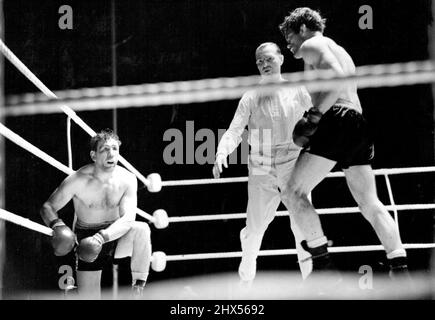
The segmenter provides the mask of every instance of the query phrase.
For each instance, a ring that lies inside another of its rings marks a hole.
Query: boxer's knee
[[[262,238],[267,228],[267,227],[252,228],[248,228],[246,225],[240,232],[240,240],[243,241],[247,240],[249,238]]]
[[[310,202],[308,198],[308,193],[303,187],[296,184],[288,184],[281,196],[282,200],[291,213],[298,213],[302,211],[308,206]]]
[[[289,183],[287,186],[286,191],[291,199],[296,199],[296,200],[300,199],[307,198],[308,194],[308,193],[301,185],[294,183]]]
[[[131,223],[131,231],[134,232],[135,238],[148,239],[150,238],[150,234],[151,232],[150,228],[148,224],[144,222],[135,221]]]

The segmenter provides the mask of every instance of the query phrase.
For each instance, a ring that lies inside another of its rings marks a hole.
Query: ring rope
[[[53,231],[52,229],[45,226],[32,221],[28,219],[15,214],[1,208],[0,209],[0,219],[2,219],[16,224],[35,231],[51,236],[53,235]]]
[[[0,208],[0,218],[14,223],[27,228],[47,235],[52,236],[53,232],[49,227],[44,226]],[[200,260],[216,258],[226,258],[241,257],[242,252],[223,252],[219,253],[208,253],[192,254],[170,255],[166,257],[166,261],[196,260]],[[353,246],[333,247],[329,248],[329,252],[354,252],[371,251],[384,250],[384,247],[380,245],[365,245],[361,246]],[[264,250],[260,251],[259,255],[262,256],[291,255],[297,253],[296,249],[280,249],[276,250]],[[404,244],[404,249],[414,249],[435,248],[435,243],[419,243],[415,244]]]
[[[205,221],[220,220],[241,219],[246,218],[246,213],[230,213],[228,214],[214,214],[206,215],[184,216],[174,216],[168,218],[170,223],[183,222]],[[387,205],[385,206],[388,211],[392,211],[397,210],[397,211],[420,210],[426,210],[435,209],[435,204],[403,204],[401,205]],[[357,207],[336,207],[338,208],[333,208],[315,209],[320,214],[339,214],[356,213],[360,213],[360,209]],[[277,211],[275,216],[287,216],[289,215],[288,211]]]
[[[288,82],[272,82],[259,85],[260,76],[208,79],[188,81],[167,82],[119,87],[86,88],[78,90],[57,91],[60,99],[56,101],[47,97],[35,94],[16,95],[6,97],[5,116],[17,116],[46,113],[59,113],[58,106],[61,102],[71,104],[76,111],[109,109],[196,103],[240,98],[247,90],[260,89],[267,91],[304,85],[309,91],[330,90],[344,83],[353,83],[360,88],[367,88],[428,83],[435,81],[435,63],[429,60],[357,67],[355,75],[343,76],[336,75],[332,70],[317,70],[282,74]],[[4,46],[0,46],[2,52]]]
[[[0,50],[9,61],[25,76],[39,89],[43,92],[43,94],[49,98],[58,99],[58,97],[35,76],[14,54],[4,43],[0,38]],[[91,136],[93,136],[97,133],[85,123],[72,109],[65,105],[61,105],[57,104],[57,106],[77,124]],[[146,178],[130,164],[127,160],[120,156],[119,161],[129,170],[136,175],[136,176],[147,188],[150,184],[149,180]]]
[[[242,251],[236,252],[227,252],[205,253],[189,254],[171,255],[167,255],[166,258],[167,261],[174,261],[197,260],[215,259],[222,258],[234,258],[242,256]],[[352,246],[330,247],[327,250],[332,253],[357,252],[381,251],[386,249],[381,245],[363,245],[359,246]],[[262,250],[259,252],[259,256],[268,256],[289,255],[293,255],[297,254],[296,249],[276,249],[274,250]],[[435,248],[435,243],[414,243],[412,244],[403,244],[404,249],[430,249]]]
[[[394,199],[391,185],[390,180],[387,174],[384,175],[385,179],[390,203],[394,209],[393,208],[394,218],[395,222],[398,228],[399,234],[400,237],[399,219],[398,216],[398,211],[396,206],[395,205],[395,201]]]
[[[73,170],[72,150],[71,135],[71,117],[68,116],[67,119],[67,139],[68,157],[68,167]]]
[[[0,122],[0,134],[7,138],[13,142],[27,151],[38,157],[51,165],[56,168],[68,175],[72,174],[74,171],[70,168],[66,166],[43,151],[33,145],[9,129]]]
[[[199,91],[207,89],[222,89],[240,87],[245,87],[249,89],[253,86],[257,87],[261,76],[257,75],[251,76],[233,77],[231,78],[227,77],[208,79],[185,81],[164,82],[151,84],[132,85],[74,89],[56,91],[56,95],[61,99],[70,99],[106,97],[136,95],[144,93],[149,94],[155,94],[182,91]],[[435,71],[435,64],[430,60],[425,61],[414,61],[401,63],[370,65],[357,67],[355,74],[351,76],[337,76],[333,71],[327,70],[310,70],[284,74],[290,77],[289,82],[295,82],[319,80],[342,79],[350,79],[370,75],[398,75],[424,71],[428,72]],[[11,104],[17,103],[21,103],[20,96],[24,102],[31,102],[38,101],[42,102],[51,100],[50,98],[40,94],[30,94],[9,96],[12,98]],[[259,88],[274,87],[280,83],[270,82]],[[331,84],[327,89],[333,89],[336,84]],[[315,87],[315,91],[323,88]]]
[[[51,236],[53,235],[53,230],[50,228],[43,225],[30,220],[31,219],[21,217],[21,216],[15,214],[1,208],[0,209],[0,219],[8,221],[24,227],[31,230],[39,232],[46,235]],[[146,214],[145,212],[139,209],[138,210],[138,211],[144,214]],[[152,215],[151,218],[153,218]]]
[[[47,227],[22,217],[0,208],[0,218],[32,230],[51,236],[53,235],[53,230]],[[206,253],[192,254],[170,255],[166,256],[166,261],[196,260],[200,260],[218,258],[228,258],[241,257],[242,252],[222,252],[218,253]],[[352,252],[375,251],[384,250],[384,247],[380,245],[365,245],[361,246],[351,246],[333,247],[329,248],[329,252]],[[259,252],[259,256],[293,255],[297,253],[296,249],[278,249],[276,250],[263,250]],[[413,244],[405,244],[403,245],[405,249],[422,249],[435,248],[435,243],[415,243]]]
[[[177,186],[196,185],[215,184],[230,183],[247,182],[248,178],[246,175],[245,177],[223,178],[216,179],[212,178],[204,179],[196,179],[178,180],[174,180],[162,181],[162,186]],[[429,166],[425,167],[419,167],[397,168],[389,168],[377,169],[373,170],[375,175],[393,175],[415,173],[420,173],[435,172],[435,166]],[[346,175],[342,172],[330,172],[327,176],[327,178],[339,177],[343,177]]]
[[[68,175],[69,175],[75,172],[74,170],[66,166],[46,153],[30,143],[9,129],[0,122],[0,134],[7,138],[13,142],[27,151],[38,157],[54,167]],[[137,208],[136,212],[143,217],[147,219],[152,222],[155,222],[156,219],[153,216],[138,208]]]

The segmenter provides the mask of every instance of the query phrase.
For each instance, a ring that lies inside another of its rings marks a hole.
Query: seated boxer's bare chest
[[[102,181],[96,178],[90,178],[83,182],[83,188],[77,192],[73,199],[75,211],[77,218],[81,221],[91,223],[96,223],[115,220],[119,218],[119,206],[126,187],[120,180],[115,178]]]

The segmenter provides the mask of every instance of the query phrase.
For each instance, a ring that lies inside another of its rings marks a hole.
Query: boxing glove
[[[54,254],[57,256],[64,256],[70,252],[74,248],[76,241],[76,236],[72,230],[67,226],[65,224],[61,219],[56,219],[50,222],[50,226],[53,230],[53,234],[51,239],[51,243],[54,250]]]
[[[78,257],[83,261],[90,263],[94,262],[97,258],[102,249],[103,244],[105,243],[105,239],[101,231],[90,237],[85,238],[80,241],[77,251]]]
[[[317,130],[318,124],[321,120],[322,114],[317,108],[312,107],[305,113],[303,118],[298,121],[295,126],[293,132],[293,140],[295,144],[303,148],[309,145],[310,138],[315,132]]]

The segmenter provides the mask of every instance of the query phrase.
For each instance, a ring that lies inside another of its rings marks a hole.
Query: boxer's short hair
[[[121,145],[121,141],[118,136],[112,129],[106,128],[97,133],[97,134],[90,139],[90,149],[97,152],[97,148],[100,141],[107,141],[111,139],[113,139],[117,141],[119,146]]]

